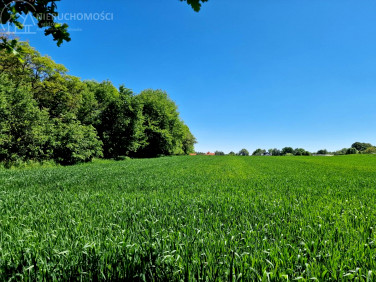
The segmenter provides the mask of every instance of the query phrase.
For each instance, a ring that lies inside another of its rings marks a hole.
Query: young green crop
[[[126,280],[153,281],[168,280],[241,281],[258,280],[284,281],[297,279],[308,280],[374,280],[376,267],[376,157],[363,155],[330,157],[178,157],[144,160],[130,160],[118,162],[102,161],[96,163],[69,167],[46,167],[17,170],[0,169],[0,280]]]

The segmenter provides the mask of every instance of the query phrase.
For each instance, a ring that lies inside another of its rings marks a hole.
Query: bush
[[[43,167],[55,167],[59,165],[52,160],[35,161],[31,160],[23,161],[19,159],[15,161],[7,161],[0,164],[0,168],[1,167],[8,169],[29,169]]]
[[[357,154],[358,152],[358,150],[354,148],[349,148],[348,150],[347,148],[346,154],[348,155],[353,154]]]
[[[97,133],[93,126],[85,126],[71,116],[69,116],[62,119],[55,119],[54,132],[54,145],[53,143],[54,150],[53,157],[56,162],[65,165],[91,161],[95,157],[99,157],[103,156],[102,149],[102,143],[97,136]]]
[[[372,147],[374,146],[370,147],[369,147],[364,151],[361,153],[368,154],[376,154],[376,147]]]
[[[336,155],[346,155],[347,153],[348,148],[344,148],[340,150],[339,150],[334,153]]]

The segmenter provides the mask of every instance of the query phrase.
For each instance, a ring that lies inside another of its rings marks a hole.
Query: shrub
[[[365,154],[376,154],[376,147],[375,147],[371,146],[373,147],[368,147],[367,149],[362,152]]]
[[[347,148],[346,154],[348,155],[353,154],[357,154],[358,152],[358,150],[354,148],[349,148],[348,150]]]
[[[72,116],[67,116],[62,119],[55,119],[54,132],[54,145],[53,143],[54,150],[53,157],[59,164],[69,165],[77,163],[90,161],[95,157],[99,157],[103,156],[102,149],[102,143],[97,136],[97,133],[93,126],[84,126]]]

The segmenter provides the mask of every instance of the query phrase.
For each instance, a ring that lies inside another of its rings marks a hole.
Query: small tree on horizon
[[[273,154],[271,155],[274,156],[281,156],[282,154],[281,150],[280,150],[276,148],[272,149],[269,149],[269,153]]]
[[[355,148],[357,151],[362,152],[366,150],[367,148],[372,147],[372,144],[368,143],[356,142],[352,144],[351,148]]]
[[[317,154],[324,155],[328,154],[328,151],[325,149],[320,149],[322,150],[318,150],[317,153]]]
[[[309,152],[302,148],[296,148],[294,151],[294,155],[297,156],[309,156],[310,154]]]
[[[294,150],[292,147],[284,147],[282,150],[282,155],[291,154],[293,154]]]
[[[265,152],[266,154],[266,150],[262,149],[258,148],[260,149],[256,149],[253,153],[252,155],[255,156],[260,156],[264,154]]]
[[[240,156],[249,156],[249,151],[248,150],[243,148],[243,149],[240,150],[238,154]]]

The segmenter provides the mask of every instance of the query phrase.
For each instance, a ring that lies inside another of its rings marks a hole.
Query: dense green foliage
[[[260,149],[256,149],[252,154],[254,156],[260,156],[266,153],[266,150],[262,149],[258,148]]]
[[[358,152],[362,152],[366,150],[371,147],[372,147],[372,144],[368,143],[356,142],[352,144],[351,148],[353,148],[357,150]]]
[[[293,154],[294,150],[292,147],[286,147],[282,148],[282,152],[281,150],[282,155],[291,154]]]
[[[317,154],[321,155],[325,155],[329,153],[328,152],[326,149],[320,149],[322,150],[318,150],[317,153]]]
[[[369,143],[356,142],[349,148],[344,148],[340,150],[334,152],[330,152],[325,149],[318,150],[316,153],[312,153],[302,148],[297,148],[293,149],[292,147],[285,147],[280,150],[276,148],[267,150],[259,148],[255,150],[252,154],[254,156],[300,156],[321,155],[341,155],[364,154],[376,154],[376,147]],[[227,154],[230,156],[235,155],[234,151]],[[242,155],[239,151],[238,155]]]
[[[275,148],[273,149],[269,149],[267,152],[265,149],[261,149],[261,148],[255,150],[252,155],[255,156],[260,156],[264,155],[273,156],[284,156],[288,155],[301,156],[307,156],[311,155],[311,153],[302,148],[298,148],[294,149],[291,147],[286,147],[281,150]]]
[[[272,149],[269,149],[269,153],[273,156],[280,156],[282,155],[282,151],[276,148]]]
[[[357,142],[356,142],[352,144],[350,148],[344,148],[333,153],[336,155],[342,155],[361,154],[376,154],[376,147],[369,143]]]
[[[249,156],[249,151],[247,149],[243,148],[244,149],[241,149],[238,153],[239,156]]]
[[[362,152],[365,154],[376,154],[376,147],[372,146],[367,148]]]
[[[117,158],[121,156],[152,157],[159,155],[172,155],[187,154],[191,152],[196,141],[189,129],[180,118],[176,105],[165,92],[158,90],[147,90],[138,95],[123,86],[117,89],[108,81],[100,83],[93,81],[82,81],[78,78],[67,74],[67,69],[62,65],[57,64],[48,57],[42,56],[27,44],[22,42],[22,60],[4,51],[0,53],[0,162],[32,161],[40,161],[52,159],[62,164],[71,164],[90,161],[95,157]]]
[[[195,141],[193,136],[189,131],[188,127],[182,122],[177,111],[177,106],[168,96],[166,92],[162,91],[145,90],[136,97],[137,102],[141,105],[142,111],[144,132],[146,145],[141,148],[138,152],[139,156],[150,157],[154,157],[160,155],[173,155],[186,154],[193,151],[193,145]]]
[[[145,160],[101,161],[77,166],[14,170],[0,169],[0,281],[33,279],[44,280],[146,280],[151,281],[232,280],[271,280],[316,279],[321,281],[358,279],[371,281],[375,280],[376,258],[376,157],[371,155],[354,155],[356,156],[267,158],[263,157],[175,157]]]

